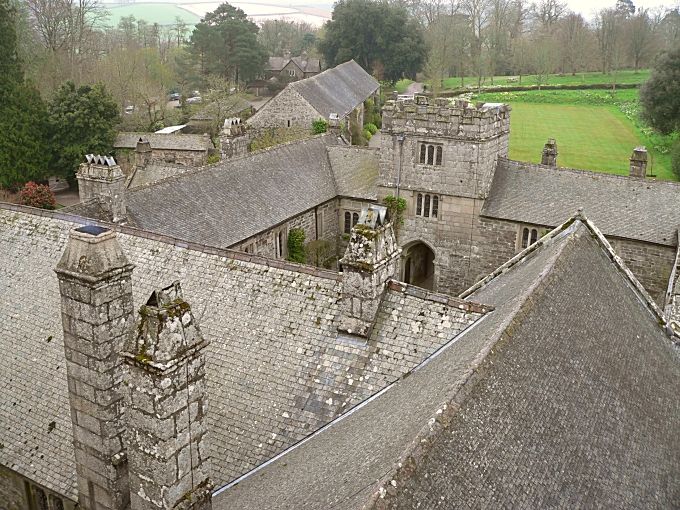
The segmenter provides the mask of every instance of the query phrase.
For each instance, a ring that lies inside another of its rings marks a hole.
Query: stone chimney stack
[[[558,154],[556,140],[551,138],[547,142],[544,147],[542,152],[541,163],[543,165],[557,167],[557,156]]]
[[[630,163],[629,176],[639,178],[646,178],[648,156],[647,149],[643,146],[639,146],[634,149],[630,159]]]
[[[287,49],[283,51],[283,58],[285,59],[289,59],[291,58],[291,54],[290,50]]]
[[[86,155],[87,162],[80,165],[77,175],[80,200],[85,201],[96,197],[100,197],[104,206],[110,214],[114,222],[123,222],[126,218],[125,191],[125,183],[126,179],[120,167],[112,157],[95,155]]]
[[[349,244],[344,256],[340,261],[342,269],[342,315],[339,330],[355,335],[367,337],[374,322],[386,284],[396,273],[401,251],[398,247],[391,223],[388,223],[387,210],[384,206],[372,205],[362,210],[359,220],[352,230]]]
[[[151,161],[152,153],[152,149],[149,141],[142,138],[139,138],[136,145],[135,152],[135,167],[139,169],[147,166]]]
[[[228,159],[248,154],[248,143],[249,139],[244,126],[240,118],[226,118],[224,123],[220,138],[221,151],[222,159]]]
[[[209,462],[207,442],[207,395],[204,352],[208,342],[204,339],[187,302],[183,298],[178,281],[169,287],[153,292],[146,305],[141,308],[136,336],[131,336],[122,354],[126,363],[126,402],[127,442],[129,463],[131,510],[181,509],[186,510],[202,510],[211,508],[212,485],[209,479]]]
[[[133,322],[133,305],[131,277],[133,267],[126,258],[112,230],[98,226],[81,226],[71,231],[68,245],[55,270],[59,279],[64,343],[78,487],[78,501],[82,510],[123,510],[128,508],[129,496],[127,462],[122,440],[122,395],[120,391],[121,364],[119,352]]]

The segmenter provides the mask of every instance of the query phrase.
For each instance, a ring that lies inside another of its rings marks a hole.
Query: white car
[[[201,103],[202,102],[202,98],[199,96],[195,96],[197,97],[191,97],[186,100],[186,103],[189,104]]]

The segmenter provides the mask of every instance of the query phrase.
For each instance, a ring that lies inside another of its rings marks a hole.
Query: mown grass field
[[[579,73],[575,75],[568,74],[562,75],[554,74],[543,78],[541,85],[580,85],[622,83],[641,83],[645,81],[649,78],[649,70],[641,70],[637,72],[630,70],[624,70],[609,74],[602,74],[601,72]],[[484,79],[481,86],[495,86],[520,85],[518,77],[498,76],[500,77],[494,77],[493,82],[490,77]],[[453,77],[443,80],[443,89],[449,89],[460,88],[462,79]],[[521,85],[536,85],[538,82],[536,75],[528,75],[522,77]],[[470,87],[478,85],[476,77],[466,77],[464,80],[464,85]]]
[[[629,156],[636,145],[646,145],[650,156],[648,175],[653,175],[660,179],[677,180],[672,172],[668,151],[673,139],[655,134],[640,121],[638,115],[637,90],[624,90],[613,94],[607,91],[540,91],[480,94],[474,100],[510,103],[512,107],[511,122],[510,158],[539,163],[542,147],[548,138],[556,138],[558,146],[558,164],[562,166],[592,170],[615,174],[628,175]]]
[[[128,5],[112,7],[106,7],[109,14],[106,24],[110,26],[116,26],[121,18],[133,15],[136,20],[145,20],[150,24],[157,23],[163,26],[175,25],[178,16],[188,25],[192,26],[199,22],[200,18],[194,14],[173,4],[165,3],[140,3]]]

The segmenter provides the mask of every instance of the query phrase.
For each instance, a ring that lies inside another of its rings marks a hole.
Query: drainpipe
[[[403,144],[405,136],[402,134],[397,135],[397,140],[399,143],[400,149],[399,162],[399,166],[397,179],[396,190],[396,197],[399,198],[400,196],[400,184],[401,176],[403,161]]]

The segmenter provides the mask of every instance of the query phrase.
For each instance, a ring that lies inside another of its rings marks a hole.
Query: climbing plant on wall
[[[383,198],[383,203],[388,209],[390,220],[392,223],[395,236],[398,236],[399,228],[404,223],[403,214],[406,208],[406,200],[400,197],[396,197],[392,195],[389,195]]]
[[[288,260],[300,263],[305,263],[305,247],[304,249],[305,234],[304,230],[300,228],[293,228],[288,233]]]

